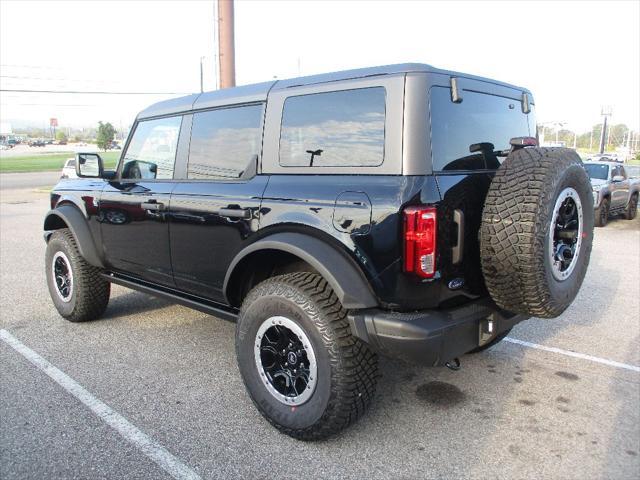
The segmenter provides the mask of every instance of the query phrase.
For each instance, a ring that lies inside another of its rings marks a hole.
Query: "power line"
[[[29,93],[41,93],[64,94],[77,94],[122,95],[188,95],[191,93],[177,92],[120,92],[98,91],[83,91],[61,90],[41,90],[19,89],[0,89],[0,92]]]

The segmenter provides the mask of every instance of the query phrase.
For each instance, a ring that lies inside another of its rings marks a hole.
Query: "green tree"
[[[101,120],[99,123],[97,135],[96,142],[99,148],[105,151],[109,148],[113,141],[115,137],[116,131],[114,127],[108,122],[104,124]]]
[[[67,135],[62,130],[58,130],[56,133],[56,140],[59,141],[67,141]]]

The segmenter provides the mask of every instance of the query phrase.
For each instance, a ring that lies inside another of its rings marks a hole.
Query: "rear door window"
[[[241,107],[229,108],[195,113],[193,119],[187,175],[189,179],[239,179],[260,152],[261,144],[261,125],[263,113],[263,105],[251,105]]]
[[[431,142],[433,171],[492,169],[497,169],[504,158],[495,155],[495,151],[506,150],[510,148],[509,142],[512,137],[535,136],[535,122],[532,114],[523,114],[520,100],[464,90],[462,103],[451,102],[451,89],[444,87],[432,87],[430,94],[431,132]],[[477,145],[474,152],[470,151],[472,145]]]
[[[385,87],[372,87],[360,89],[329,92],[290,97],[285,100],[283,112],[280,142],[279,161],[281,166],[290,167],[369,167],[381,165],[384,158],[385,114]]]

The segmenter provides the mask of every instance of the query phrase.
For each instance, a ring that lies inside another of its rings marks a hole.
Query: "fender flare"
[[[48,212],[45,217],[44,224],[44,232],[45,241],[48,241],[51,235],[59,227],[55,227],[56,217],[65,223],[75,238],[81,256],[90,264],[99,268],[105,268],[99,255],[85,217],[78,208],[70,205],[63,205]]]
[[[252,253],[263,250],[276,250],[293,254],[311,265],[330,285],[343,305],[347,309],[355,309],[372,308],[378,306],[378,302],[372,292],[368,282],[356,263],[325,242],[311,236],[299,233],[274,233],[247,246],[236,255],[230,264],[224,280],[223,289],[225,297],[229,298],[227,291],[231,279],[241,261]]]

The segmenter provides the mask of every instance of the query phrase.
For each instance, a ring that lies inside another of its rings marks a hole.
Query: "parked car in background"
[[[46,145],[44,141],[42,140],[36,139],[38,140],[33,140],[29,141],[28,145],[31,147],[43,147]]]
[[[0,146],[0,150],[8,150],[12,147],[7,144],[1,143]]]
[[[595,226],[602,227],[606,225],[609,217],[616,214],[622,214],[629,220],[636,218],[640,184],[640,180],[629,178],[624,166],[614,162],[594,161],[583,163],[591,180],[593,192],[595,213]]]
[[[597,154],[589,157],[587,161],[610,162],[623,163],[623,159],[619,157],[617,153],[603,153],[601,154]]]
[[[78,178],[76,171],[76,158],[70,158],[66,160],[66,161],[63,167],[60,179],[74,179]]]
[[[113,141],[109,147],[109,149],[116,150],[121,150],[121,148],[120,144],[114,141],[114,143]]]

